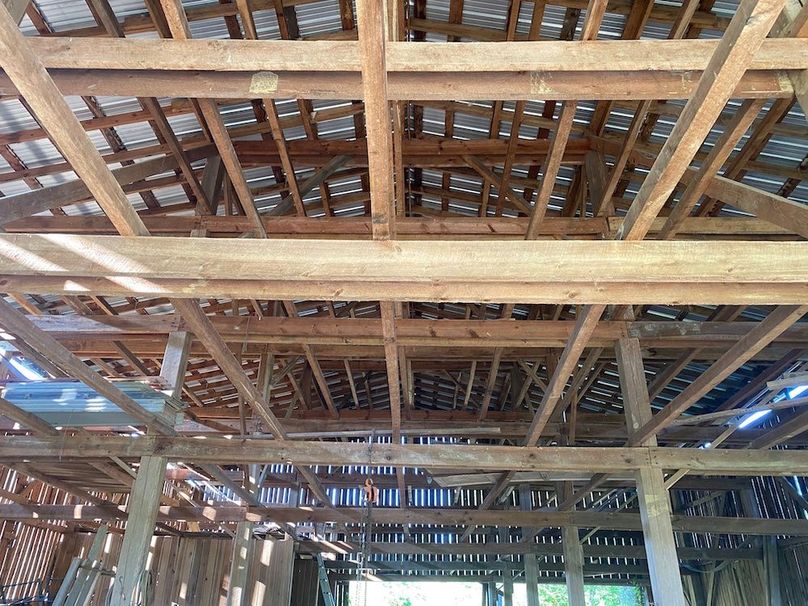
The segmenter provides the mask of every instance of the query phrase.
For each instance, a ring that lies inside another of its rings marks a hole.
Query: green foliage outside
[[[391,582],[387,583],[369,582],[367,586],[367,600],[357,600],[351,591],[351,596],[360,603],[352,603],[351,606],[370,606],[479,606],[482,602],[482,587],[480,583],[440,582]],[[586,586],[587,606],[643,606],[642,593],[638,588],[623,586]],[[568,606],[567,592],[564,584],[539,585],[539,598],[541,606]],[[514,606],[526,606],[525,584],[515,584],[513,600]]]

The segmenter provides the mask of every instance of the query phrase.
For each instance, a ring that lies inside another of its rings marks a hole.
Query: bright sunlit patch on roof
[[[745,418],[739,423],[738,428],[742,429],[749,426],[770,413],[770,410],[761,410],[751,414]]]

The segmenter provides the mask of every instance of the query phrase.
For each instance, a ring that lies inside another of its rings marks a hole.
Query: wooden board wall
[[[225,606],[229,584],[229,572],[232,544],[230,540],[189,537],[154,537],[148,563],[148,569],[153,575],[155,605],[166,605],[175,603],[179,606]],[[250,583],[251,599],[249,603],[255,606],[288,606],[290,602],[294,548],[293,540],[256,540]],[[121,535],[110,535],[105,550],[105,567],[110,567],[119,557],[122,540]],[[105,579],[100,584],[89,606],[103,606],[110,582]],[[85,533],[78,542],[76,553],[83,554],[89,549],[93,536]]]

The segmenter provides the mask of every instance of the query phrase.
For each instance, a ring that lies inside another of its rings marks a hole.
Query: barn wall
[[[229,584],[229,574],[232,545],[232,540],[191,537],[154,537],[146,567],[151,573],[155,605],[165,605],[175,603],[179,606],[225,606]],[[257,539],[254,552],[249,582],[251,606],[289,606],[291,593],[294,544],[292,540]],[[110,535],[105,546],[103,564],[105,568],[110,568],[119,558],[123,535]],[[102,606],[110,585],[109,579],[102,579],[89,606]],[[82,555],[87,552],[94,537],[90,534],[82,534],[72,555]]]

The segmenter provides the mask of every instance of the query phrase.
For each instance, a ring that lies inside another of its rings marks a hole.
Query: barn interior
[[[803,606],[808,603],[808,279],[808,6],[793,0],[1,0],[0,22],[0,604],[75,606],[400,606],[406,602],[368,598],[375,588],[430,583],[419,605],[444,604],[453,587],[471,583],[481,605]],[[595,597],[602,588],[620,589],[618,602]],[[559,603],[539,596],[550,585],[563,594]]]

